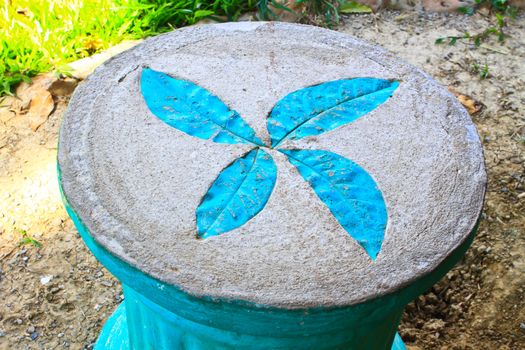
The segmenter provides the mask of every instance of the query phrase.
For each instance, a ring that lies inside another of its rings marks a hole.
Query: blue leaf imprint
[[[349,123],[368,113],[387,100],[393,93],[398,86],[398,82],[381,79],[369,78],[355,78],[328,82],[298,90],[287,95],[276,104],[269,115],[267,127],[271,137],[272,147],[276,147],[286,139],[300,139],[304,137],[318,135]]]
[[[276,182],[277,168],[271,156],[260,148],[256,148],[236,160],[224,169],[215,180],[202,200],[196,211],[198,234],[202,239],[230,231],[242,225],[259,213],[267,203]]]
[[[303,178],[308,181],[319,198],[324,202],[341,225],[366,251],[371,258],[375,259],[381,248],[387,221],[387,213],[385,203],[381,193],[372,177],[362,168],[353,162],[332,152],[317,150],[280,150],[298,170]]]
[[[228,108],[220,99],[204,89],[189,81],[175,79],[163,73],[145,67],[141,75],[141,90],[147,105],[153,114],[169,125],[190,135],[203,139],[210,139],[218,143],[225,143],[229,144],[244,143],[259,145],[263,145],[262,141],[257,137],[254,131],[240,116],[237,112]]]
[[[297,169],[345,230],[362,246],[370,257],[375,260],[381,248],[387,221],[387,212],[383,197],[374,180],[365,170],[350,160],[328,151],[314,150],[291,150],[279,149]],[[390,98],[399,85],[398,81],[370,78],[357,78],[333,81],[301,89],[287,95],[275,105],[270,114],[267,125],[273,149],[284,141],[318,135],[345,125],[368,113]],[[153,114],[169,125],[192,136],[217,142],[231,144],[240,143],[264,146],[253,130],[236,111],[230,110],[220,99],[192,82],[177,79],[151,69],[143,69],[141,77],[141,90],[147,105]],[[271,156],[260,147],[256,147],[224,168],[214,181],[196,209],[197,234],[202,238],[212,237],[232,230],[241,226],[257,215],[265,206],[276,184],[277,168]]]

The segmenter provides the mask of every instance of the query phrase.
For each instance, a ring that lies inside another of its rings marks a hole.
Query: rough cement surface
[[[72,100],[61,130],[59,156],[63,188],[70,202],[97,241],[127,262],[164,281],[177,285],[191,294],[247,300],[263,304],[292,308],[354,304],[396,290],[435,268],[472,230],[481,208],[486,180],[480,142],[470,118],[453,96],[426,75],[383,50],[339,33],[313,27],[273,23],[236,23],[187,28],[150,39],[104,64],[78,88]],[[379,185],[387,204],[388,224],[382,249],[374,263],[339,224],[309,186],[280,153],[271,151],[278,168],[277,184],[265,209],[242,227],[223,235],[203,240],[196,239],[195,209],[217,174],[237,157],[249,150],[248,146],[219,144],[194,138],[166,125],[149,112],[140,94],[139,75],[143,65],[196,83],[217,95],[243,117],[264,141],[270,141],[266,129],[266,115],[277,101],[288,93],[305,86],[336,79],[364,76],[402,80],[401,85],[390,100],[356,122],[322,135],[293,142],[285,146],[332,151],[356,162],[370,173]]]

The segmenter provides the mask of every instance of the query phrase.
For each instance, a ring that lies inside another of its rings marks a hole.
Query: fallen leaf
[[[348,14],[363,13],[371,13],[372,9],[368,6],[362,4],[356,1],[348,1],[340,5],[339,11],[342,13]]]
[[[54,96],[70,96],[73,92],[78,84],[78,80],[71,78],[63,78],[65,79],[60,79],[55,81],[49,86],[48,91]]]
[[[476,100],[470,96],[463,94],[457,91],[451,87],[447,89],[456,96],[456,97],[462,105],[466,108],[470,115],[474,115],[478,113],[483,109],[484,105],[484,104]]]
[[[27,115],[31,129],[35,131],[47,120],[54,108],[54,102],[51,94],[46,90],[41,90],[37,92],[36,91],[30,103],[29,110]]]
[[[46,73],[44,74],[40,74],[36,76],[31,78],[31,83],[22,82],[16,87],[15,94],[20,103],[20,109],[24,110],[28,109],[31,101],[34,97],[38,93],[43,90],[47,90],[52,83],[58,79],[50,73]]]

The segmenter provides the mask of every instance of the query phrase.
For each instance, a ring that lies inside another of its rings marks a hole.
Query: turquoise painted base
[[[407,350],[399,334],[397,332],[396,334],[393,345],[392,346],[392,350]]]
[[[310,350],[406,350],[396,331],[405,305],[429,288],[447,273],[462,257],[475,236],[475,229],[466,241],[451,254],[431,273],[395,292],[357,305],[334,308],[318,308],[290,310],[255,304],[243,301],[192,296],[172,285],[163,282],[135,268],[114,255],[94,240],[87,228],[64,197],[66,208],[88,248],[107,269],[122,282],[125,298],[124,302],[106,323],[96,345],[95,350],[110,350],[123,349],[146,350],[150,349],[161,350],[173,349],[184,350],[229,350],[233,349],[256,350],[278,349]]]
[[[106,322],[95,345],[94,350],[130,350],[128,327],[126,312],[126,305],[123,301]],[[397,332],[391,350],[407,350],[400,336]],[[195,349],[204,349],[200,346],[194,347],[187,347],[187,346],[182,349],[192,350]]]
[[[94,350],[126,350],[130,349],[129,342],[129,337],[126,313],[125,302],[122,302],[105,323],[94,348]]]
[[[94,350],[139,349],[208,350],[232,350],[236,349],[255,350],[279,349],[330,350],[334,349],[347,350],[367,350],[371,349],[394,350],[406,350],[400,338],[395,332],[400,314],[403,310],[397,310],[378,321],[373,315],[374,322],[364,318],[352,327],[337,328],[332,326],[328,329],[321,327],[316,330],[305,330],[283,334],[277,331],[268,331],[270,327],[254,330],[248,324],[243,332],[235,331],[230,327],[225,328],[219,323],[205,324],[184,318],[147,298],[127,285],[123,285],[125,300],[105,323]],[[235,323],[235,316],[228,317],[231,323]]]

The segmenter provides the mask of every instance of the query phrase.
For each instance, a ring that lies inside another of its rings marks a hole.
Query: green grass
[[[279,20],[279,12],[295,12],[298,21],[319,25],[334,26],[340,21],[339,13],[368,12],[368,8],[357,5],[354,1],[336,0],[291,0],[293,9],[283,5],[284,0],[4,0],[0,8],[0,96],[13,93],[13,88],[22,81],[30,81],[30,77],[42,72],[53,71],[67,76],[67,63],[96,53],[127,39],[139,39],[171,30],[175,28],[193,24],[206,17],[222,20],[236,20],[241,13],[257,10],[259,19],[268,20]]]
[[[465,43],[472,44],[476,47],[480,47],[482,43],[490,40],[495,37],[499,43],[503,44],[508,36],[506,29],[509,23],[515,20],[518,12],[518,9],[510,5],[509,0],[475,0],[473,6],[460,8],[459,12],[471,16],[478,10],[483,7],[489,8],[495,19],[495,25],[489,26],[477,33],[464,32],[463,34],[455,36],[446,36],[437,38],[434,44],[442,44],[447,43],[452,46],[461,41]],[[488,64],[482,64],[477,62],[472,64],[469,70],[472,73],[478,75],[480,79],[487,79],[491,77]],[[496,48],[491,51],[499,52]]]
[[[19,242],[18,241],[18,246],[28,245],[28,244],[33,246],[37,248],[41,248],[42,246],[42,244],[38,241],[32,237],[24,230],[18,230],[18,231],[21,235],[22,236]]]
[[[187,0],[12,0],[5,0],[0,9],[0,95],[11,94],[14,86],[22,81],[29,81],[30,77],[39,73],[53,70],[62,73],[66,73],[66,63],[85,57],[116,44],[125,39],[137,39],[168,31],[173,28],[192,24],[205,17],[216,16],[233,20],[241,13],[255,8],[257,0],[221,0],[209,1]]]
[[[265,20],[280,20],[279,13],[291,13],[295,14],[297,21],[314,25],[329,27],[336,26],[340,21],[340,13],[368,13],[373,11],[368,7],[351,0],[294,0],[287,1],[281,0],[261,0],[257,2],[258,18]]]
[[[470,16],[474,14],[478,9],[484,6],[488,7],[494,15],[496,20],[496,25],[487,27],[482,31],[474,34],[466,32],[458,36],[447,36],[436,39],[435,44],[442,44],[446,42],[450,45],[454,45],[459,41],[473,42],[475,46],[480,46],[482,42],[486,41],[495,35],[500,43],[504,42],[507,36],[505,29],[507,26],[509,21],[514,21],[519,10],[509,4],[508,0],[475,0],[474,5],[475,6],[459,8],[459,11]]]

